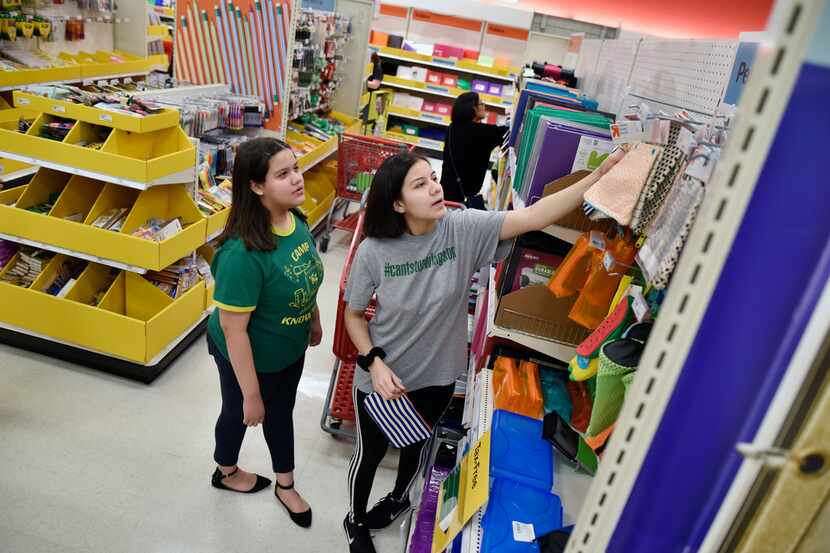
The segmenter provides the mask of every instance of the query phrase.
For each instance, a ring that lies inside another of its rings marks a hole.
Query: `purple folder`
[[[529,191],[526,196],[526,205],[531,205],[542,197],[545,186],[554,180],[570,174],[582,135],[609,140],[611,136],[607,133],[589,131],[553,121],[548,121],[545,126],[544,135],[539,146],[539,154],[537,159],[533,154],[528,162],[532,165],[538,158],[530,179]]]

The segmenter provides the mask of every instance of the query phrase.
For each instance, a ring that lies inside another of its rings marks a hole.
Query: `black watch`
[[[370,367],[376,358],[385,359],[386,353],[382,348],[378,347],[373,347],[368,353],[367,355],[357,355],[356,362],[359,367],[368,372]]]

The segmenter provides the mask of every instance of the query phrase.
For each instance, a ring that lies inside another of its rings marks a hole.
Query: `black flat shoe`
[[[293,522],[297,525],[303,528],[309,528],[312,523],[312,512],[311,508],[301,513],[296,513],[290,510],[286,504],[281,499],[277,493],[277,488],[284,490],[290,490],[294,488],[294,483],[288,486],[284,486],[277,482],[276,481],[275,496],[279,503],[285,508]]]
[[[257,479],[253,487],[249,490],[245,491],[237,490],[227,486],[223,482],[224,479],[233,475],[239,470],[238,465],[232,472],[226,475],[217,467],[214,473],[213,473],[211,482],[213,487],[224,490],[240,493],[245,493],[247,494],[259,492],[271,486],[271,480],[260,475],[256,475]]]

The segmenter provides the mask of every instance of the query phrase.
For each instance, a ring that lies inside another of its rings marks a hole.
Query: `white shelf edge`
[[[490,336],[507,339],[522,345],[543,354],[561,361],[568,364],[576,354],[576,347],[562,344],[511,329],[506,329],[494,324]]]
[[[92,255],[29,239],[3,233],[0,233],[0,239],[5,240],[62,254],[92,262],[139,274],[146,274],[148,269],[130,265]]]
[[[149,71],[119,74],[109,75],[97,77],[51,81],[24,83],[19,85],[5,86],[0,87],[0,92],[17,90],[29,86],[41,86],[65,84],[69,84],[83,82],[95,82],[103,80],[108,80],[135,77],[146,77],[151,72]]]
[[[442,142],[431,139],[427,139],[419,137],[413,137],[410,139],[401,138],[399,135],[387,132],[383,135],[389,139],[396,140],[414,145],[421,148],[433,150],[434,151],[443,152],[444,147],[444,143]],[[422,141],[427,141],[426,143]]]
[[[430,61],[424,61],[382,52],[378,48],[373,48],[370,44],[370,49],[375,51],[383,58],[399,60],[421,65],[454,71],[456,72],[477,75],[487,77],[513,83],[516,76],[505,76],[474,70],[459,67],[446,63]]]
[[[31,167],[33,168],[22,169],[11,173],[5,174],[0,175],[0,183],[12,181],[26,176],[33,175],[37,172],[37,167]]]
[[[168,184],[188,184],[194,181],[195,175],[195,169],[187,169],[181,172],[172,174],[166,176],[147,183],[125,179],[105,174],[79,169],[75,167],[21,155],[12,152],[0,151],[0,157],[3,157],[42,167],[48,168],[70,174],[82,176],[101,181],[108,182],[140,190],[146,190],[154,186],[158,186]]]

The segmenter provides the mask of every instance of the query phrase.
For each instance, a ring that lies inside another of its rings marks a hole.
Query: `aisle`
[[[344,235],[336,234],[324,259],[327,277],[319,295],[325,333],[322,345],[310,350],[295,409],[295,423],[298,458],[297,484],[314,509],[314,526],[309,532],[293,526],[270,492],[247,496],[222,492],[211,488],[213,427],[220,403],[216,370],[202,338],[150,387],[5,346],[0,346],[0,537],[3,553],[215,553],[234,553],[247,551],[324,552],[346,551],[341,523],[347,504],[345,473],[353,443],[332,438],[320,430],[319,421],[333,361],[331,346],[339,278],[347,247]],[[241,467],[269,475],[270,464],[260,428],[249,432],[240,459]],[[389,455],[379,471],[373,501],[393,486],[395,457]],[[393,525],[374,539],[380,553],[400,552],[398,529]]]

